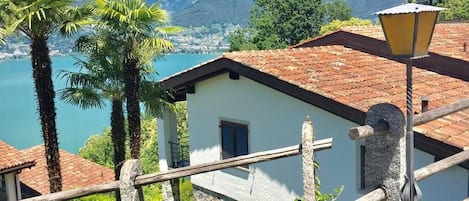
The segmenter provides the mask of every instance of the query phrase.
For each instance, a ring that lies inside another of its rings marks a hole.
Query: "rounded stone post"
[[[304,201],[315,201],[315,183],[314,178],[315,180],[314,171],[314,150],[313,146],[314,138],[314,128],[309,116],[308,116],[304,122],[302,128],[302,152],[303,178],[304,188],[303,186],[304,192]]]
[[[405,118],[401,110],[397,107],[391,104],[384,103],[372,106],[367,113],[366,120],[366,125],[376,125],[380,121],[386,121],[389,125],[389,130],[385,133],[368,137],[365,141],[365,186],[369,191],[381,186],[386,192],[388,201],[400,201],[400,190],[404,183],[405,167],[405,140],[404,136]]]
[[[123,165],[121,169],[121,171],[119,183],[119,188],[121,196],[121,200],[124,201],[138,201],[142,200],[143,201],[143,197],[141,200],[140,198],[141,194],[140,193],[141,189],[138,189],[134,187],[135,182],[135,178],[143,173],[142,170],[140,162],[138,159],[130,159],[132,160],[127,160]]]

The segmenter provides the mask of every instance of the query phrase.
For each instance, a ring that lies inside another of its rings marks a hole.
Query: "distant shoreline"
[[[1,53],[0,51],[0,61],[8,60],[12,60],[21,59],[30,58],[30,55],[25,53]],[[176,51],[168,54],[209,54],[218,53],[222,53],[225,51]],[[57,57],[77,56],[80,54],[76,53],[68,53],[68,54],[52,51],[51,50],[50,56],[53,57]]]

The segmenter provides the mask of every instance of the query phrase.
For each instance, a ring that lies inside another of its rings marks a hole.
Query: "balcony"
[[[189,142],[189,138],[187,137],[179,138],[179,136],[177,142],[175,142],[169,141],[170,146],[171,150],[171,166],[172,168],[176,168],[188,166],[190,165],[190,161]]]

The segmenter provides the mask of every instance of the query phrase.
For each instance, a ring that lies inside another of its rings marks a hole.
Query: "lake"
[[[41,130],[38,118],[37,106],[32,75],[31,62],[29,58],[17,59],[0,61],[0,140],[1,140],[19,149],[23,149],[37,145],[42,144]],[[65,103],[56,98],[57,128],[60,148],[76,154],[79,148],[83,146],[89,136],[101,133],[105,128],[109,127],[111,110],[110,103],[103,109],[95,109],[83,110],[73,105]],[[163,58],[159,59],[154,62],[154,67],[158,73],[155,77],[159,79],[166,77],[180,71],[217,57],[220,54],[169,54]],[[52,57],[54,89],[61,89],[65,86],[65,82],[56,76],[59,69],[78,71],[78,67],[73,66],[76,60],[70,56],[64,57]]]

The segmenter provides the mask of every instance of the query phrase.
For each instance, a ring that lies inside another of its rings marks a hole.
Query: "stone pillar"
[[[386,191],[388,201],[400,201],[400,190],[404,184],[405,166],[405,140],[404,135],[405,119],[401,110],[396,106],[389,104],[378,104],[371,107],[367,113],[366,120],[366,125],[376,125],[383,122],[383,119],[389,126],[389,130],[383,134],[374,135],[366,138],[365,143],[365,186],[367,190],[373,190],[379,187],[384,188]]]
[[[142,170],[140,162],[138,159],[130,159],[132,160],[127,160],[123,165],[121,169],[121,172],[119,180],[119,187],[121,198],[122,201],[142,201],[144,200],[142,196],[141,188],[134,188],[135,178],[143,173]]]
[[[303,124],[302,131],[302,149],[303,179],[304,201],[315,201],[315,190],[314,161],[314,149],[313,145],[314,139],[314,131],[312,123],[308,115]]]

